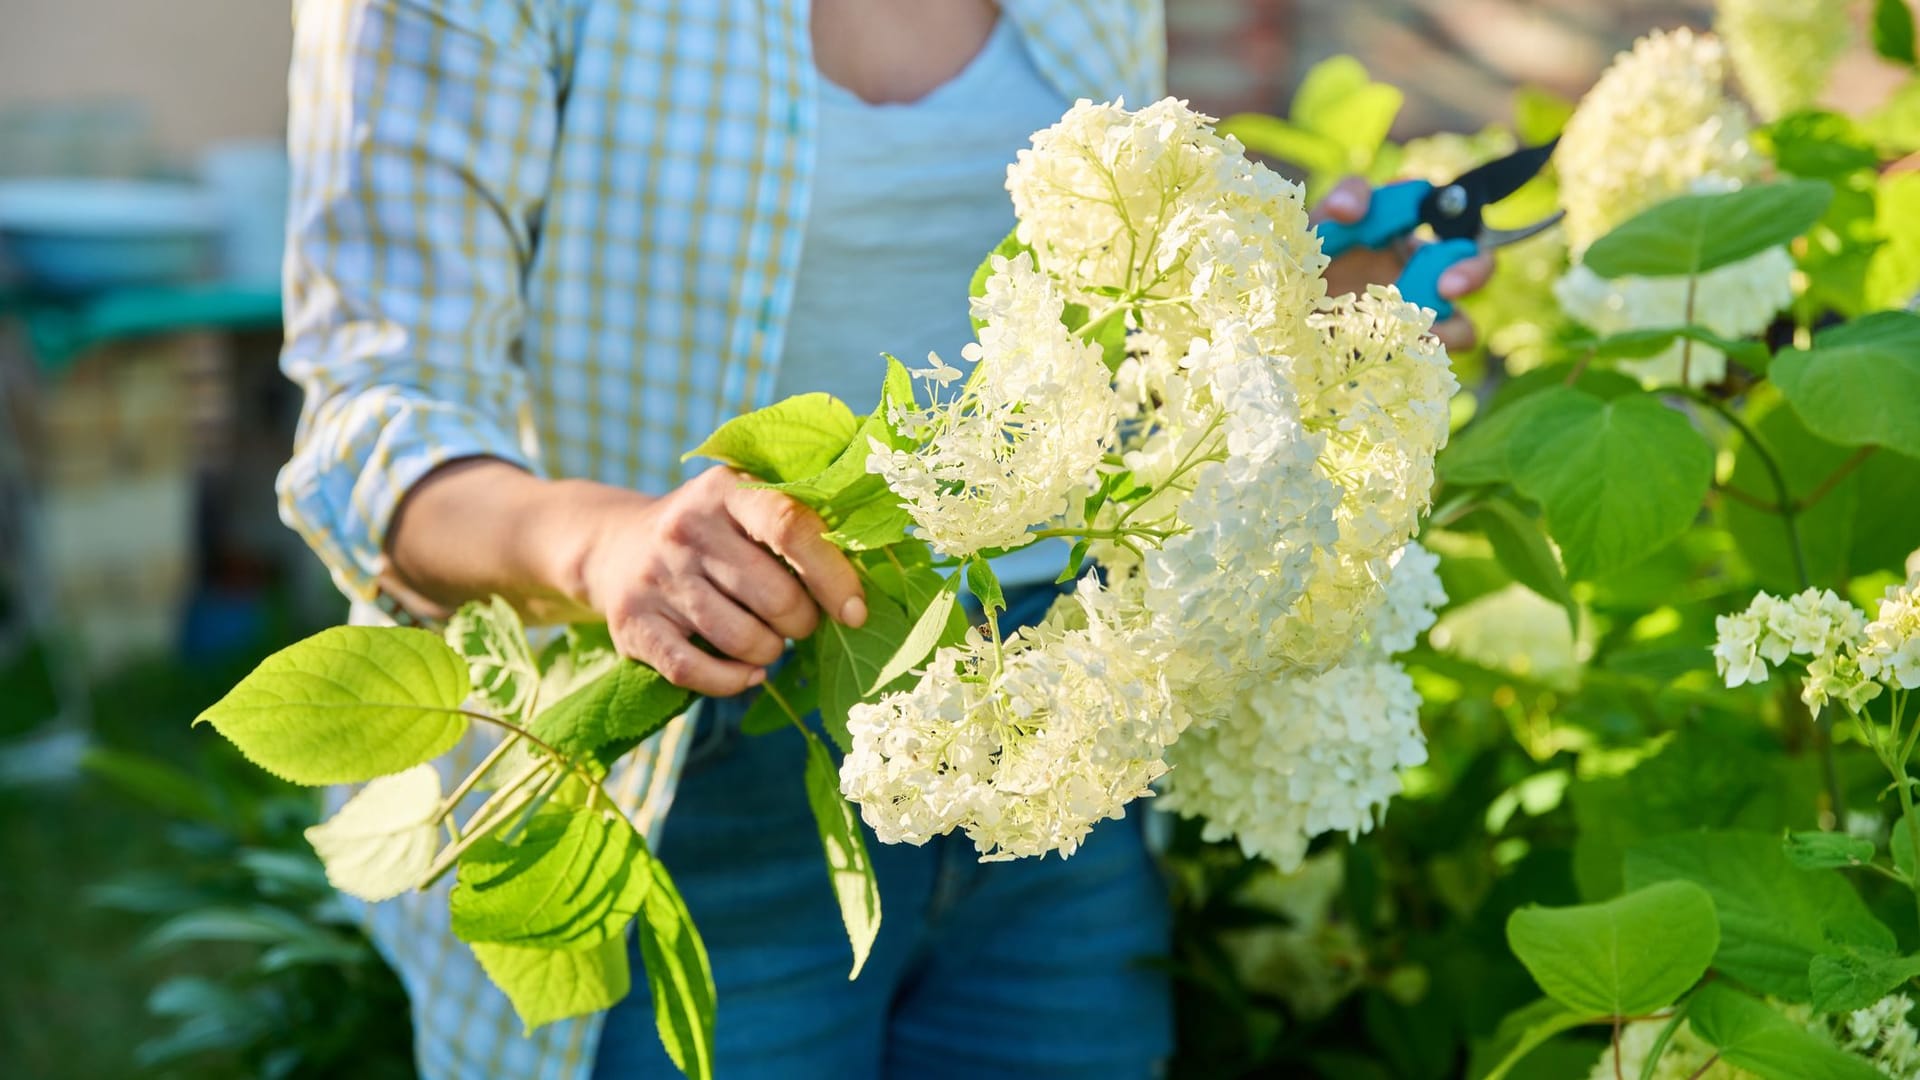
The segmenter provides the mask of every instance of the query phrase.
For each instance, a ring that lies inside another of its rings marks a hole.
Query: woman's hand
[[[662,498],[582,480],[546,481],[497,458],[474,458],[446,464],[417,483],[403,502],[389,531],[387,588],[425,610],[443,614],[467,600],[501,594],[535,621],[606,620],[618,651],[652,666],[677,685],[710,696],[730,696],[760,683],[789,640],[812,634],[822,611],[847,626],[860,626],[868,617],[861,586],[851,562],[825,538],[825,525],[813,511],[775,491],[742,486],[743,476],[723,467],[713,467]]]
[[[812,510],[776,491],[742,486],[742,476],[724,467],[713,467],[661,499],[609,499],[582,547],[575,596],[607,620],[614,642],[622,654],[647,663],[677,685],[711,696],[734,695],[763,681],[766,667],[782,657],[787,639],[803,639],[815,630],[821,610],[845,625],[859,627],[868,616],[860,584],[851,562],[825,538],[826,526]],[[722,655],[716,656],[691,643],[696,636]]]
[[[1363,291],[1368,284],[1395,282],[1405,265],[1410,245],[1395,249],[1377,250],[1355,247],[1332,261],[1326,273],[1330,296]],[[1331,190],[1310,215],[1314,223],[1327,219],[1354,224],[1366,215],[1373,187],[1359,177],[1347,177]],[[1449,268],[1439,279],[1439,294],[1452,301],[1482,288],[1491,276],[1494,264],[1492,255],[1484,253]],[[1456,310],[1454,317],[1434,325],[1433,333],[1451,349],[1471,349],[1477,338],[1472,323]]]

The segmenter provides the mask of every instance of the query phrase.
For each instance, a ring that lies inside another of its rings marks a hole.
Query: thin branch
[[[1861,447],[1852,455],[1819,483],[1808,495],[1798,501],[1794,508],[1796,512],[1803,512],[1817,504],[1841,482],[1849,476],[1880,448],[1874,444]]]
[[[1706,1074],[1719,1059],[1719,1054],[1717,1050],[1697,1069],[1686,1080],[1698,1080]]]
[[[1717,492],[1745,505],[1764,512],[1777,514],[1781,509],[1778,505],[1751,494],[1729,483],[1717,483],[1713,486]]]

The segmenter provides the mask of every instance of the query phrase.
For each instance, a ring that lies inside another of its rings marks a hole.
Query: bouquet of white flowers
[[[976,275],[968,373],[935,357],[916,373],[891,360],[881,407],[864,419],[824,393],[803,395],[729,421],[691,453],[723,461],[818,511],[862,575],[871,615],[858,630],[832,623],[794,648],[746,719],[752,731],[793,722],[809,741],[804,774],[859,967],[879,922],[879,900],[853,806],[882,842],[915,842],[962,829],[987,859],[1072,853],[1094,825],[1161,786],[1162,802],[1286,866],[1297,864],[1314,834],[1365,831],[1398,788],[1397,769],[1425,759],[1412,682],[1391,658],[1430,624],[1441,594],[1433,558],[1410,543],[1427,503],[1456,385],[1427,313],[1386,289],[1330,300],[1301,188],[1255,163],[1182,102],[1167,99],[1137,111],[1082,101],[1022,152],[1007,179],[1019,224]],[[446,639],[404,629],[336,628],[276,655],[203,716],[264,768],[303,784],[371,782],[312,838],[337,886],[372,901],[455,873],[453,924],[531,1024],[604,1007],[626,991],[624,932],[637,919],[664,1041],[689,1073],[709,1072],[713,995],[703,950],[666,873],[599,787],[608,765],[692,704],[689,696],[582,628],[536,654],[507,605],[465,609]],[[1078,580],[1038,625],[1001,635],[991,616],[1005,604],[988,559],[1044,539],[1074,541],[1063,581]],[[447,797],[430,762],[461,737],[471,719],[506,732],[498,748]],[[840,766],[800,715],[816,710],[845,753]],[[990,616],[973,628],[956,605],[964,582]],[[490,792],[459,822],[463,798]]]

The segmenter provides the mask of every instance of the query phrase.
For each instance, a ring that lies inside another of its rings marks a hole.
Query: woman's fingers
[[[1314,224],[1331,219],[1348,225],[1359,221],[1366,215],[1371,200],[1372,187],[1365,179],[1357,176],[1348,176],[1339,181],[1310,213],[1310,221]]]
[[[727,697],[737,695],[765,680],[763,667],[709,654],[692,643],[688,628],[677,624],[661,612],[648,612],[622,621],[611,628],[616,646],[622,654],[651,666],[673,684],[706,696]]]
[[[1483,252],[1478,255],[1461,261],[1448,268],[1439,278],[1438,289],[1441,296],[1448,299],[1456,299],[1483,288],[1491,278],[1495,266],[1494,255]]]
[[[865,622],[867,611],[857,573],[846,557],[825,538],[825,524],[813,511],[781,493],[761,488],[737,488],[728,494],[728,509],[744,533],[787,562],[823,611],[843,624],[856,627]]]
[[[753,665],[763,667],[776,662],[785,651],[785,639],[705,579],[697,579],[686,583],[680,589],[676,610],[692,631],[723,655]]]
[[[749,611],[774,631],[788,639],[799,640],[810,636],[818,625],[819,608],[788,567],[764,548],[738,533],[712,541],[701,557],[701,570],[722,592]]]

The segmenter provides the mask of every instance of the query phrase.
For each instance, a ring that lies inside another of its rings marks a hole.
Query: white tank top
[[[930,350],[962,369],[961,348],[973,338],[967,307],[968,282],[981,259],[1015,224],[1005,185],[1006,170],[1034,131],[1053,124],[1070,104],[1035,69],[1014,23],[1003,16],[978,55],[956,76],[915,103],[873,105],[822,77],[813,187],[791,313],[776,379],[776,399],[813,390],[833,393],[861,415],[876,406],[887,352],[918,368]],[[1066,562],[1065,544],[1043,543],[995,562],[997,573],[1008,585],[1052,581]]]

